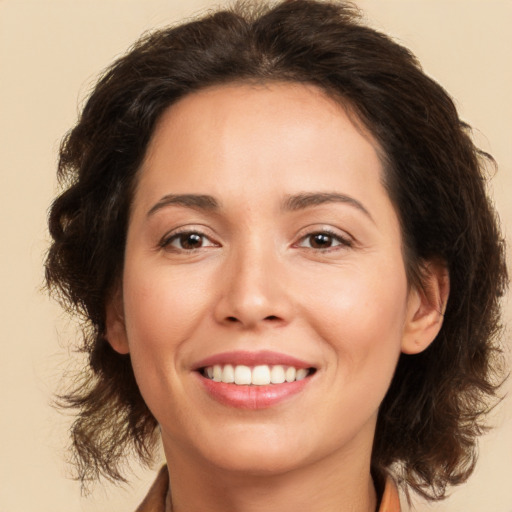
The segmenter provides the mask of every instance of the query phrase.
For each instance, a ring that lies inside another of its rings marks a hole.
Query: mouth
[[[273,407],[292,397],[300,394],[309,383],[313,381],[312,377],[317,371],[316,367],[305,362],[290,356],[269,351],[253,352],[238,351],[227,353],[218,354],[200,362],[195,366],[194,370],[207,394],[216,401],[226,406],[244,409],[261,409]]]
[[[237,386],[261,386],[276,385],[300,381],[315,373],[316,368],[297,368],[293,366],[263,364],[254,366],[226,364],[225,365],[217,364],[199,368],[199,372],[202,376],[215,382],[220,382],[228,384],[233,384]]]

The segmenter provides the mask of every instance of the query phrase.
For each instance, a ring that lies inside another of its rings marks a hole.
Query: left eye
[[[215,245],[208,237],[201,233],[195,232],[182,232],[171,236],[164,240],[162,244],[163,247],[170,247],[175,249],[188,251]]]
[[[337,235],[331,233],[325,232],[318,232],[316,233],[312,233],[302,238],[298,245],[300,247],[305,247],[315,249],[327,249],[338,246],[346,246],[350,245],[348,241]]]

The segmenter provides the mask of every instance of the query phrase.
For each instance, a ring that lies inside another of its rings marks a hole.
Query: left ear
[[[416,354],[422,352],[431,344],[438,334],[441,328],[448,299],[450,286],[449,274],[444,262],[429,261],[423,267],[421,287],[411,287],[408,298],[406,322],[405,321],[402,343],[402,352],[408,354]]]

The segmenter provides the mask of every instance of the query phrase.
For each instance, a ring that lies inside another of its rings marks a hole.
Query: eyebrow
[[[374,222],[373,218],[367,209],[357,200],[349,196],[338,193],[316,192],[318,193],[301,193],[287,196],[282,204],[282,210],[287,211],[295,211],[330,203],[341,203],[350,205],[356,208],[362,212]],[[212,196],[208,195],[186,194],[168,194],[163,197],[148,211],[147,216],[151,216],[161,209],[168,206],[175,205],[195,209],[210,211],[214,211],[219,209],[219,202]]]
[[[163,197],[148,211],[147,215],[148,217],[165,207],[173,205],[182,206],[195,209],[211,211],[219,209],[219,205],[216,199],[209,195],[183,194],[168,194]]]
[[[282,206],[283,210],[288,211],[294,211],[331,203],[340,203],[347,204],[356,208],[365,214],[371,220],[375,222],[369,211],[363,206],[363,204],[354,198],[343,194],[337,193],[319,192],[321,193],[301,193],[294,195],[287,196]]]

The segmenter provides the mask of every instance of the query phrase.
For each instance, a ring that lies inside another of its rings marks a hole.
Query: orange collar
[[[391,478],[387,477],[385,486],[384,491],[381,502],[378,512],[400,512],[400,503],[399,498],[398,491],[395,484]]]

